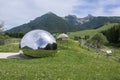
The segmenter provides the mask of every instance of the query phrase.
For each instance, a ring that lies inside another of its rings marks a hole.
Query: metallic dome
[[[48,44],[52,44],[57,42],[56,41],[54,37],[48,32],[44,30],[42,30],[36,29],[38,30],[33,30],[29,32],[26,34],[25,35],[22,39],[20,45],[21,48],[28,47],[34,50],[36,50],[40,48],[45,48]]]

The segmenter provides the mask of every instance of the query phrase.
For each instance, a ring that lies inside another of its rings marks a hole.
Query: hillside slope
[[[55,57],[38,58],[30,59],[0,59],[0,65],[1,63],[0,70],[0,76],[1,80],[39,80],[119,80],[120,78],[119,73],[120,75],[120,66],[119,62],[115,61],[110,58],[105,58],[107,57],[99,55],[94,51],[85,49],[80,47],[77,42],[71,41],[69,43],[69,47],[67,48],[59,45],[58,50]]]
[[[108,23],[96,29],[84,30],[83,31],[71,32],[68,33],[71,38],[72,38],[73,40],[74,36],[78,36],[79,38],[79,36],[84,37],[85,35],[89,35],[91,37],[98,33],[102,31],[110,28],[113,27],[113,26],[119,24],[117,23]]]
[[[11,29],[6,32],[27,32],[34,29],[42,29],[46,30],[50,32],[62,32],[75,31],[75,28],[66,21],[60,17],[56,15],[53,13],[48,13],[44,15],[42,15],[42,16],[37,18],[34,20],[29,22],[29,23],[21,25],[17,27]]]

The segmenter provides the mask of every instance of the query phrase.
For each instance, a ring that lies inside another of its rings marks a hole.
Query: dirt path
[[[14,53],[10,52],[11,53],[7,52],[0,52],[0,58],[4,58],[2,59],[6,58],[4,59],[12,58],[16,58],[20,59],[27,58],[27,56],[26,56],[21,52],[23,51],[20,51],[16,53],[12,52]]]

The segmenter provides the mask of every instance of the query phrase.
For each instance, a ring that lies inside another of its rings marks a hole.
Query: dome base
[[[57,50],[46,50],[42,49],[44,50],[38,49],[39,50],[26,49],[22,49],[24,54],[25,55],[30,57],[37,58],[48,57],[53,56],[51,57],[55,56],[55,55],[57,52]]]

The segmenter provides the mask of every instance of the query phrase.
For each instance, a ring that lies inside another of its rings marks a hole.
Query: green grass
[[[89,35],[91,37],[100,32],[104,30],[106,30],[114,26],[115,25],[119,24],[117,23],[110,23],[106,24],[103,26],[97,29],[93,29],[80,31],[74,32],[70,32],[67,34],[71,37],[69,38],[72,38],[73,40],[74,36],[79,36],[77,37],[81,36],[82,38],[86,35]]]
[[[0,45],[0,52],[18,52],[19,50],[19,43],[21,39],[19,38],[12,38],[8,39],[4,45]]]
[[[8,43],[10,44],[0,45],[0,52],[18,52],[19,50],[19,44],[13,43]]]
[[[110,58],[106,58],[97,54],[95,51],[91,50],[88,51],[88,50],[79,46],[77,42],[71,41],[69,41],[69,46],[67,47],[63,45],[64,46],[60,46],[59,44],[58,50],[55,56],[55,57],[38,58],[34,59],[0,59],[0,80],[120,80],[120,75],[119,77],[120,71],[120,63]]]

